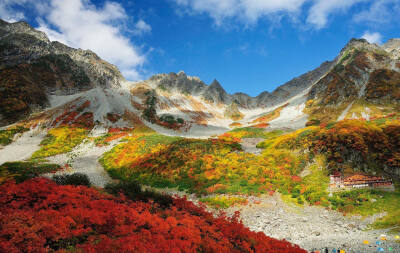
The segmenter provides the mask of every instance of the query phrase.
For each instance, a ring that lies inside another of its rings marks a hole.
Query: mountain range
[[[368,118],[389,114],[400,109],[400,39],[393,39],[382,45],[372,44],[363,39],[353,39],[346,45],[335,59],[322,63],[319,67],[280,86],[272,92],[264,92],[253,98],[244,93],[228,94],[217,80],[208,85],[196,77],[188,76],[184,72],[154,75],[147,80],[136,82],[127,81],[122,75],[117,67],[103,60],[90,50],[74,49],[56,41],[50,41],[46,34],[33,28],[25,22],[10,23],[0,20],[0,115],[0,125],[5,126],[21,121],[34,125],[56,126],[63,123],[110,127],[129,127],[136,124],[145,124],[160,132],[175,135],[206,136],[221,133],[235,127],[246,126],[254,126],[264,128],[300,128],[306,125],[325,123],[347,118]]]

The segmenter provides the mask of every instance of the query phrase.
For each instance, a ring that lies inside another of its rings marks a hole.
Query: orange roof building
[[[362,188],[366,187],[379,188],[387,188],[394,189],[394,186],[392,180],[388,179],[384,179],[383,177],[377,176],[370,176],[362,174],[355,174],[351,176],[345,178],[337,175],[338,174],[334,174],[332,175],[331,176],[331,182],[330,187],[333,188]]]

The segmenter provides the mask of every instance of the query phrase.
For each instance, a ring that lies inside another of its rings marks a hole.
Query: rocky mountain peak
[[[360,50],[366,50],[370,51],[379,50],[380,48],[381,47],[377,44],[374,44],[370,43],[365,39],[360,39],[352,38],[341,51],[338,58],[337,59],[339,58],[349,50],[355,49]]]
[[[203,97],[207,100],[212,102],[221,103],[228,103],[230,99],[229,96],[218,81],[215,78],[213,81],[207,88],[204,92]]]
[[[26,22],[25,21],[21,21],[13,23],[10,23],[0,19],[0,29],[9,32],[23,34],[27,34],[32,36],[42,41],[46,42],[50,42],[47,36],[44,32],[36,30]]]
[[[393,54],[393,57],[398,58],[400,57],[400,38],[393,38],[395,39],[391,39],[384,44],[383,43],[382,48],[388,52]]]
[[[219,82],[218,82],[215,78],[211,84],[210,83],[209,89],[214,89],[224,93],[226,93],[226,92]]]
[[[184,78],[188,77],[187,76],[185,72],[181,70],[181,72],[180,70],[177,74],[177,76]]]

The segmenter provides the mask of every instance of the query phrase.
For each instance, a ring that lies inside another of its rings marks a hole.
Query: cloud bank
[[[16,12],[15,9],[19,5],[31,5],[38,14],[37,20],[39,24],[38,29],[44,32],[48,35],[50,40],[56,40],[66,44],[72,47],[92,50],[104,59],[118,66],[125,77],[131,80],[137,80],[141,78],[140,69],[146,59],[141,50],[132,43],[129,37],[125,33],[125,22],[129,19],[123,7],[119,3],[113,2],[106,2],[100,9],[86,0],[5,0],[0,6],[0,17],[10,21],[14,21],[24,18],[24,14]],[[132,34],[137,36],[151,32],[151,27],[143,20],[138,20],[134,27]]]
[[[381,22],[384,11],[389,12],[393,8],[388,7],[395,4],[400,10],[400,4],[398,0],[174,0],[177,5],[182,9],[191,14],[205,14],[210,16],[214,21],[216,25],[220,26],[230,19],[236,19],[245,24],[250,25],[255,23],[261,18],[266,17],[287,16],[297,21],[299,17],[303,17],[305,25],[317,30],[325,28],[328,24],[330,18],[334,15],[340,13],[344,13],[352,8],[362,4],[369,6],[369,9],[360,12],[353,20],[363,21],[367,19],[371,22]],[[387,20],[389,15],[382,19]]]

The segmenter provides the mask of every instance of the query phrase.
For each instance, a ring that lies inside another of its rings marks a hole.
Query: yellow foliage
[[[49,131],[46,137],[41,144],[41,148],[32,155],[32,159],[53,156],[58,154],[70,152],[73,148],[81,143],[87,137],[88,133],[88,129],[82,128],[65,126],[63,127],[56,128],[49,130]]]

